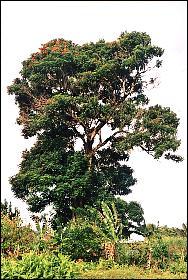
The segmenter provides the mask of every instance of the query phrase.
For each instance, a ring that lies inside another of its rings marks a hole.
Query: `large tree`
[[[124,31],[116,41],[110,42],[100,41],[81,45],[62,39],[56,39],[42,45],[41,49],[22,62],[23,66],[19,78],[16,78],[8,88],[8,94],[15,94],[15,100],[19,107],[19,116],[16,122],[22,126],[22,132],[25,138],[37,136],[36,144],[28,151],[24,151],[18,174],[13,176],[10,180],[14,194],[28,203],[30,210],[36,212],[44,210],[45,206],[52,205],[56,213],[56,217],[65,223],[72,217],[75,208],[82,207],[89,205],[96,207],[101,201],[113,199],[117,195],[128,195],[131,191],[130,187],[134,185],[136,181],[132,174],[133,170],[125,164],[135,146],[157,159],[163,156],[168,159],[178,161],[183,159],[171,153],[178,149],[180,142],[176,137],[179,120],[174,112],[169,108],[158,105],[149,107],[149,100],[145,93],[146,87],[155,82],[155,77],[150,77],[147,81],[147,73],[159,68],[162,62],[160,58],[163,53],[162,49],[151,44],[150,36],[145,33],[135,32],[128,33]]]

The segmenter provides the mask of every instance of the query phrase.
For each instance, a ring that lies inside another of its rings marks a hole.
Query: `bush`
[[[124,265],[140,265],[138,266],[144,265],[147,263],[148,257],[148,250],[149,248],[147,244],[143,242],[136,242],[132,244],[124,243],[118,243],[117,246],[117,255],[116,260],[119,264]]]
[[[60,254],[57,255],[44,253],[37,255],[32,251],[28,254],[24,254],[21,260],[13,260],[2,258],[2,264],[1,275],[2,279],[74,279],[78,274],[77,268],[75,263],[71,262],[68,257]]]
[[[74,223],[72,222],[64,232],[62,236],[61,246],[61,250],[62,254],[70,256],[72,260],[81,259],[85,261],[95,261],[99,259],[102,255],[102,245],[104,241],[104,236],[100,228],[83,221],[82,223]]]
[[[48,228],[44,229],[44,232],[40,231],[36,232],[32,230],[32,229],[29,225],[23,226],[20,217],[15,217],[11,218],[7,215],[2,214],[1,217],[1,251],[4,256],[10,255],[11,256],[19,256],[31,250],[34,250],[39,252],[44,251],[50,251],[56,249],[56,245],[54,242],[52,234],[48,232]]]
[[[167,243],[162,240],[158,239],[152,244],[151,245],[151,251],[153,266],[154,266],[161,269],[166,269],[167,266],[169,262],[170,258],[169,251],[169,247]]]
[[[37,235],[36,234],[30,227],[31,226],[21,226],[21,221],[19,217],[15,217],[11,219],[6,215],[1,215],[1,240],[2,238],[1,245],[1,249],[3,254],[7,255],[9,254],[18,255],[24,252],[28,252],[36,243],[37,239]]]

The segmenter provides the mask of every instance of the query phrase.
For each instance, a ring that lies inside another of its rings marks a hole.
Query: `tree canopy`
[[[154,83],[155,79],[150,77],[147,81],[147,72],[160,68],[162,63],[161,58],[163,51],[160,47],[152,45],[150,36],[146,32],[123,32],[116,41],[108,42],[101,40],[80,45],[63,39],[56,39],[42,45],[38,52],[32,54],[27,60],[23,61],[20,77],[15,79],[8,89],[8,93],[15,95],[15,101],[19,108],[19,116],[16,122],[22,126],[22,133],[25,138],[37,136],[36,144],[28,151],[23,151],[19,173],[9,179],[15,195],[28,203],[31,211],[36,212],[42,211],[48,205],[52,205],[56,213],[56,218],[64,222],[70,220],[73,214],[73,209],[89,205],[95,207],[103,200],[113,200],[116,195],[128,195],[136,181],[133,175],[133,169],[126,164],[133,149],[138,147],[156,159],[163,157],[177,161],[181,161],[182,157],[172,154],[180,147],[180,142],[177,138],[177,130],[179,123],[177,115],[168,108],[159,105],[149,106],[149,99],[145,92],[148,86]]]

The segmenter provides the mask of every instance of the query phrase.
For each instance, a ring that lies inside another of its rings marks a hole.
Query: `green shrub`
[[[144,265],[147,263],[148,257],[148,249],[149,249],[147,244],[143,242],[136,242],[132,244],[124,243],[118,243],[117,246],[117,255],[116,260],[119,264],[126,265],[140,265],[138,266]]]
[[[15,217],[11,219],[6,215],[1,214],[1,236],[2,240],[1,247],[2,253],[6,255],[9,254],[13,254],[18,255],[24,252],[28,252],[36,243],[37,239],[37,236],[35,232],[29,227],[31,226],[22,226],[22,223],[19,217]]]
[[[152,261],[153,265],[154,266],[161,269],[166,269],[170,259],[169,251],[169,247],[167,243],[162,240],[159,240],[159,239],[155,241],[154,242],[151,246]]]
[[[95,261],[99,259],[102,255],[102,245],[104,241],[104,236],[102,232],[99,227],[90,224],[86,222],[79,223],[75,223],[74,225],[73,221],[67,228],[64,232],[62,236],[61,246],[61,250],[62,254],[70,256],[72,260],[81,259],[85,261]]]
[[[172,262],[171,264],[170,262],[169,268],[170,272],[174,274],[181,273],[186,273],[187,271],[187,263],[185,262]]]
[[[32,251],[28,254],[24,254],[21,260],[13,260],[3,258],[2,261],[1,278],[4,279],[74,279],[77,274],[78,276],[78,271],[75,263],[70,261],[68,257],[60,254],[56,255],[47,253],[43,253],[39,255]]]

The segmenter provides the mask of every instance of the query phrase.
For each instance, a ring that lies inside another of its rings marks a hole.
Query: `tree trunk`
[[[86,155],[86,156],[88,159],[89,167],[89,171],[93,170],[92,169],[93,155],[93,151],[92,147],[94,140],[93,138],[92,140],[88,137],[87,136],[87,141],[84,146],[85,151]]]

